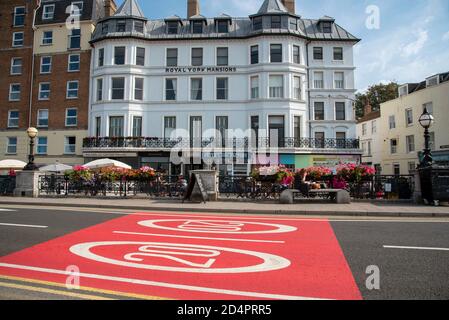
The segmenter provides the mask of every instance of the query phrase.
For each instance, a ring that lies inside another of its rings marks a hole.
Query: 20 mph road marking
[[[439,251],[449,251],[449,248],[445,248],[427,247],[419,247],[401,246],[388,246],[384,245],[383,247],[389,249],[401,249],[418,250],[422,250]]]
[[[178,238],[199,239],[212,240],[233,241],[246,242],[267,243],[278,243],[282,244],[286,242],[284,241],[265,240],[245,239],[226,238],[206,237],[184,236],[180,236],[164,234],[160,234],[144,233],[137,232],[117,231],[113,231],[113,233],[120,234],[140,235],[147,236],[168,237]]]
[[[113,281],[120,282],[150,286],[162,287],[185,290],[232,295],[269,299],[290,300],[330,300],[328,299],[322,299],[310,297],[294,296],[288,295],[274,294],[254,292],[233,290],[213,288],[208,287],[194,286],[161,282],[144,280],[119,277],[85,273],[79,273],[80,277]],[[20,265],[4,263],[0,263],[0,267],[33,271],[45,273],[65,275],[70,275],[70,273],[64,270],[61,270]]]
[[[48,228],[48,226],[36,225],[32,225],[18,224],[2,223],[0,223],[0,226],[8,226],[19,227],[36,228]]]

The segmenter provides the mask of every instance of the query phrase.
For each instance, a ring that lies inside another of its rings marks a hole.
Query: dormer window
[[[203,21],[192,21],[192,32],[195,34],[202,34],[203,32]]]
[[[333,23],[325,21],[327,22],[322,22],[321,24],[321,28],[323,33],[332,33],[332,24]]]
[[[438,75],[427,79],[426,82],[426,87],[430,87],[435,86],[439,84],[439,77]]]
[[[262,22],[262,17],[255,17],[253,20],[253,29],[254,31],[261,30],[263,25]]]
[[[83,1],[75,1],[71,3],[71,15],[74,16],[80,16],[82,14],[83,8]]]
[[[45,20],[52,20],[54,18],[55,6],[56,5],[52,4],[50,5],[44,5],[43,10],[42,19]]]
[[[281,27],[281,16],[277,15],[273,16],[271,16],[271,28],[274,29],[280,29]]]
[[[227,20],[218,20],[217,23],[217,32],[220,33],[228,33],[229,31],[229,21]]]
[[[298,20],[296,18],[292,18],[292,20],[291,18],[289,22],[290,26],[290,30],[297,31],[298,31]]]
[[[102,34],[105,35],[107,34],[109,30],[108,25],[107,23],[103,23],[102,26]]]
[[[143,35],[144,31],[144,22],[142,21],[135,21],[134,24],[134,30],[138,33],[142,33]]]
[[[125,32],[126,30],[126,21],[124,20],[118,20],[117,23],[116,28],[116,32]]]
[[[400,86],[398,90],[399,90],[399,97],[404,96],[408,94],[408,85],[402,85],[404,86]]]
[[[176,21],[169,21],[171,22],[167,22],[167,33],[170,34],[178,34],[179,23]]]

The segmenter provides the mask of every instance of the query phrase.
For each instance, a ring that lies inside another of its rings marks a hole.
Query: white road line
[[[15,211],[17,210],[4,209],[0,208],[0,212],[10,212]]]
[[[420,247],[402,246],[389,246],[385,245],[382,247],[389,249],[401,249],[418,250],[423,250],[440,251],[449,251],[449,248],[445,248],[427,247]]]
[[[231,241],[248,242],[269,243],[285,243],[285,241],[260,240],[251,239],[247,239],[225,238],[207,237],[187,236],[171,235],[163,234],[141,233],[137,232],[115,231],[112,233],[123,234],[135,235],[152,236],[165,237],[182,238],[195,239],[216,240]]]
[[[0,223],[0,226],[8,226],[19,227],[36,228],[48,228],[48,226],[36,225],[32,225],[18,224],[4,223]]]
[[[149,286],[162,287],[176,289],[180,290],[197,291],[210,293],[221,294],[269,299],[290,300],[330,300],[310,297],[295,296],[276,294],[254,292],[223,289],[206,287],[194,286],[161,282],[128,278],[86,273],[79,273],[78,276],[86,278],[96,279],[120,282],[142,285]],[[25,270],[70,276],[71,274],[69,271],[21,265],[2,263],[0,263],[0,267]]]

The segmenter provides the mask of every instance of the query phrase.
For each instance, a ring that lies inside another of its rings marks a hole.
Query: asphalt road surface
[[[337,218],[319,218],[284,216],[228,215],[184,213],[143,213],[136,215],[131,212],[104,209],[9,206],[2,206],[0,210],[0,299],[12,300],[123,299],[238,299],[253,298],[386,299],[449,299],[449,219]],[[75,289],[67,287],[67,275],[63,267],[70,261],[80,266],[81,286]],[[144,243],[135,252],[125,255],[132,245]],[[116,243],[99,243],[110,239],[121,240]],[[376,288],[367,289],[367,279]],[[206,257],[205,264],[200,264],[199,257]],[[262,258],[265,262],[257,265]]]

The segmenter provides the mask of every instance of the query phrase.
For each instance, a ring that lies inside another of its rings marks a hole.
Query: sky
[[[370,85],[395,81],[400,83],[419,82],[432,75],[449,71],[449,0],[296,0],[296,13],[304,18],[318,18],[324,15],[335,17],[337,23],[354,35],[362,40],[354,49],[356,72],[356,88],[360,91],[366,90]],[[238,17],[247,16],[257,12],[264,0],[200,0],[201,13],[207,17],[213,17],[223,13]],[[185,18],[187,0],[137,0],[148,18],[153,19],[163,18],[175,14]],[[124,0],[117,0],[118,5]]]

